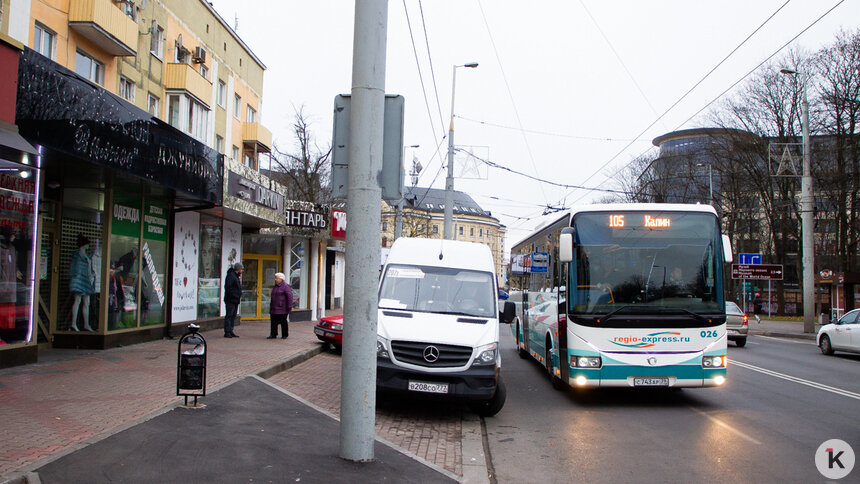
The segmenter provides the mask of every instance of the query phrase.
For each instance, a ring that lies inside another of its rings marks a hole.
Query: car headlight
[[[496,343],[489,343],[491,344],[484,345],[477,348],[477,355],[473,362],[472,366],[477,366],[494,365],[496,361],[498,348]]]
[[[602,362],[601,357],[588,356],[584,356],[570,355],[570,366],[578,368],[589,368],[596,369],[602,367]]]
[[[390,359],[390,354],[389,349],[388,340],[378,335],[377,340],[377,357],[379,358]]]
[[[702,360],[702,366],[705,368],[726,368],[727,364],[727,356],[723,355],[717,356],[704,356]]]

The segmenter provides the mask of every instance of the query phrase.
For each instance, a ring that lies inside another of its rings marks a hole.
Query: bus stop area
[[[245,481],[340,482],[360,480],[410,482],[487,482],[479,419],[464,409],[441,410],[430,406],[387,405],[377,409],[375,459],[372,463],[354,463],[339,458],[340,355],[325,351],[313,333],[314,321],[291,322],[289,338],[268,340],[269,322],[245,321],[235,329],[240,338],[223,338],[221,329],[202,333],[207,346],[206,393],[195,408],[176,395],[178,337],[106,350],[52,350],[40,352],[40,362],[0,370],[0,421],[4,422],[4,438],[0,440],[0,482],[232,482]]]

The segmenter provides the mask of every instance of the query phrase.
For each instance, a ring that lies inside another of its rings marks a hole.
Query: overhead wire
[[[673,109],[695,89],[733,55],[751,38],[760,30],[792,0],[787,0],[780,6],[751,33],[711,69],[660,115],[634,138],[639,139]],[[599,167],[587,178],[582,182],[584,183],[591,179],[623,153],[633,144],[632,140],[617,153]],[[614,173],[611,177],[607,177],[601,184],[615,176],[628,166],[634,160],[631,160]],[[572,203],[575,203],[587,196],[586,192]],[[566,199],[566,197],[573,193],[568,193],[562,200]],[[738,81],[739,82],[750,74],[748,74]],[[646,149],[643,154],[648,151]]]
[[[509,126],[473,119],[458,115],[455,115],[456,118],[483,125],[505,129],[514,130],[521,130],[529,133],[550,136],[584,140],[595,141],[617,142],[626,141],[644,141],[645,139],[608,138],[598,137],[581,136],[537,130],[530,130]]]

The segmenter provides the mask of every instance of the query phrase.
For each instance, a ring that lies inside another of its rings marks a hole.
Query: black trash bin
[[[206,370],[207,352],[205,339],[198,332],[200,327],[194,324],[190,324],[187,331],[180,339],[178,344],[177,395],[185,397],[185,404],[188,405],[188,396],[193,396],[195,407],[199,396],[205,396],[206,388]]]

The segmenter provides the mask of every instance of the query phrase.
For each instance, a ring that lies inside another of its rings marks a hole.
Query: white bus
[[[520,357],[533,358],[545,366],[554,387],[715,387],[725,383],[727,362],[723,266],[732,259],[728,237],[721,235],[718,217],[712,206],[677,204],[608,204],[586,206],[567,212],[514,246],[511,253],[510,296],[504,305],[503,322],[510,323]]]

